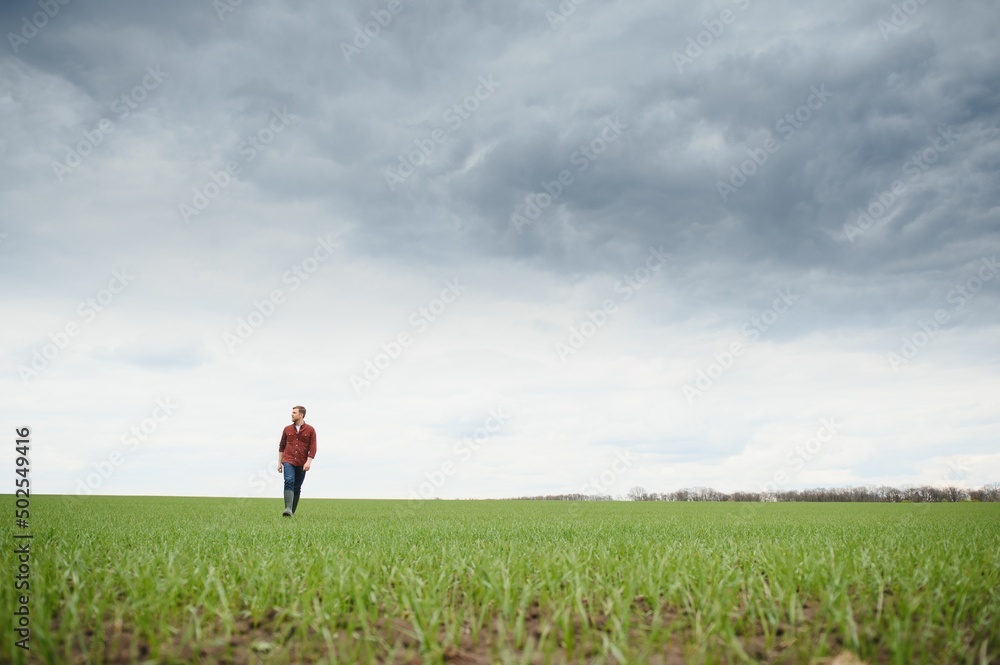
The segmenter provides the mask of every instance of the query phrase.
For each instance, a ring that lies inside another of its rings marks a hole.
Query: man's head
[[[293,422],[297,423],[301,422],[304,418],[306,411],[305,407],[301,406],[295,406],[292,410],[291,416]]]

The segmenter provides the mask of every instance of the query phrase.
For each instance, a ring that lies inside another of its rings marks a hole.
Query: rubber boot
[[[290,490],[284,490],[284,500],[285,508],[282,514],[285,517],[291,517],[293,513],[292,505],[294,492]]]
[[[293,515],[296,511],[299,503],[300,496],[297,492],[294,496],[292,504],[292,511]]]

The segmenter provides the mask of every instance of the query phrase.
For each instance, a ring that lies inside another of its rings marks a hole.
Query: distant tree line
[[[516,497],[515,500],[608,501],[617,500],[646,501],[714,501],[753,502],[823,502],[932,503],[969,501],[988,502],[1000,502],[1000,483],[992,483],[976,489],[972,489],[953,486],[908,486],[900,488],[888,486],[865,486],[795,490],[738,491],[731,493],[725,493],[706,487],[685,488],[666,493],[648,492],[645,488],[637,486],[631,488],[625,497],[619,496],[580,493]]]
[[[571,493],[570,494],[546,495],[511,497],[510,500],[541,500],[564,501],[605,501],[624,500],[621,496],[615,497],[611,495],[572,493]]]

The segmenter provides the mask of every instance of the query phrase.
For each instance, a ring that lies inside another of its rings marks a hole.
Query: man
[[[310,469],[312,460],[315,456],[317,446],[315,429],[303,421],[307,410],[302,406],[295,406],[291,412],[292,424],[284,428],[278,448],[279,454],[278,471],[284,473],[284,500],[285,508],[282,514],[285,517],[292,517],[298,505],[302,486],[306,472]]]

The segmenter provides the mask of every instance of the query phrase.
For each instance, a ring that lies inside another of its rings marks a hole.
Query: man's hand
[[[279,462],[277,468],[278,472],[283,472],[283,464]]]
[[[309,470],[311,466],[312,458],[307,458],[307,459],[303,466],[303,471],[307,471]]]

